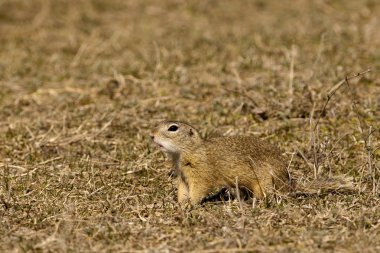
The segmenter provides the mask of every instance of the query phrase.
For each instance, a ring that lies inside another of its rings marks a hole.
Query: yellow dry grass
[[[280,1],[242,0],[200,1],[48,0],[0,0],[0,252],[11,252],[301,252],[380,252],[380,207],[379,172],[380,85],[378,74],[380,63],[380,4],[375,0],[342,1]],[[168,175],[169,169],[162,154],[150,142],[148,134],[154,125],[162,119],[186,120],[199,127],[204,137],[216,134],[251,134],[265,138],[281,147],[290,161],[289,170],[305,185],[316,177],[343,175],[351,176],[358,192],[286,197],[257,202],[254,206],[234,201],[211,203],[185,211],[178,206],[175,199],[175,187]],[[372,71],[334,88],[343,78],[368,69]]]

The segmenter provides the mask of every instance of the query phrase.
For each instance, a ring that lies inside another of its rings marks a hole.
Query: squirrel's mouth
[[[159,144],[158,145],[160,150],[164,152],[167,152],[167,150],[163,145]]]
[[[172,143],[171,142],[164,139],[155,138],[154,140],[153,140],[156,145],[160,148],[160,150],[166,153],[171,153],[176,152],[175,148],[174,148]]]
[[[154,142],[161,150],[165,150],[164,146],[158,142],[154,141]]]

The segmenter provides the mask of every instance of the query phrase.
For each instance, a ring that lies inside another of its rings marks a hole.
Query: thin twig
[[[316,133],[315,129],[312,130],[313,121],[315,109],[315,105],[313,102],[313,106],[310,115],[309,119],[310,127],[310,141],[312,146],[313,152],[313,157],[314,161],[313,168],[314,174],[314,178],[317,178],[318,173],[319,169],[319,166],[317,154],[318,154],[319,150],[315,149],[318,147],[319,149],[319,145],[316,145],[315,141],[316,143],[315,137]]]
[[[359,127],[363,141],[364,141],[364,149],[366,149],[368,157],[368,160],[365,162],[367,165],[368,170],[371,178],[372,184],[372,194],[376,194],[378,186],[378,183],[376,177],[376,171],[373,167],[373,155],[374,153],[372,145],[371,138],[372,134],[377,130],[372,130],[372,126],[368,126],[359,111],[358,104],[356,97],[356,95],[353,91],[350,85],[349,78],[346,77],[346,84],[349,89],[351,96],[352,102],[352,106],[355,113],[359,122]],[[368,129],[368,136],[366,133],[366,129]]]
[[[242,91],[231,89],[224,87],[223,88],[224,90],[230,92],[231,92],[246,98],[255,106],[258,106],[257,102],[250,96],[245,93],[242,92]]]
[[[23,167],[15,165],[0,163],[0,167],[6,167],[14,169],[18,169],[24,171],[28,170],[27,169]]]
[[[373,165],[372,157],[373,155],[372,151],[373,151],[371,139],[371,136],[373,132],[372,130],[372,126],[370,126],[369,129],[368,142],[366,146],[367,151],[368,155],[368,165],[369,171],[371,175],[372,179],[372,189],[373,193],[376,193],[377,184],[376,179],[376,169],[375,171],[372,165]]]
[[[238,177],[237,175],[235,179],[235,183],[236,193],[237,199],[239,203],[240,210],[242,210],[243,209],[242,205],[242,201],[241,200],[239,187],[238,182]]]
[[[297,152],[293,152],[290,160],[286,169],[287,171],[287,173],[289,177],[289,182],[292,182],[292,178],[290,173],[289,170],[290,172],[290,167],[292,163],[294,156],[296,153]]]
[[[367,69],[367,70],[357,73],[351,76],[348,76],[339,82],[331,88],[327,94],[327,98],[323,107],[318,117],[314,126],[314,131],[318,125],[320,120],[322,116],[325,112],[327,106],[332,97],[336,92],[343,84],[348,83],[349,80],[362,76],[367,73],[371,72],[371,69]]]
[[[296,52],[295,47],[296,46],[292,45],[290,55],[290,62],[289,79],[289,83],[288,92],[290,100],[289,104],[291,104],[293,99],[293,94],[294,90],[293,86],[294,80],[294,61]]]
[[[310,163],[306,157],[301,150],[298,149],[297,152],[298,155],[302,157],[300,158],[304,158],[303,159],[310,168],[314,168],[310,165]]]
[[[319,173],[319,165],[318,156],[319,150],[319,146],[320,146],[318,142],[316,146],[316,137],[318,137],[319,136],[318,131],[318,127],[320,120],[322,116],[326,111],[327,106],[330,101],[339,88],[346,83],[349,87],[349,80],[360,77],[367,73],[371,71],[371,69],[367,69],[367,70],[357,73],[351,76],[347,76],[342,80],[335,85],[329,90],[327,94],[327,98],[318,116],[314,125],[315,126],[312,126],[312,122],[314,115],[314,106],[310,116],[310,125],[312,129],[311,133],[310,134],[313,152],[314,164],[314,177],[316,178]],[[355,103],[354,102],[354,108],[356,112],[357,110]],[[359,120],[362,126],[362,124],[360,118]]]

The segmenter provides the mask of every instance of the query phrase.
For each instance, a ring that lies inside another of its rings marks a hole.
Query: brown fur
[[[287,170],[287,164],[281,155],[279,149],[253,136],[238,136],[220,137],[204,140],[195,128],[188,124],[176,121],[163,121],[154,130],[151,137],[168,155],[172,159],[173,165],[177,173],[178,193],[178,201],[182,203],[188,200],[193,204],[197,204],[212,191],[219,190],[224,187],[235,187],[237,183],[239,187],[244,187],[252,191],[256,198],[263,198],[274,189],[282,191],[289,191],[291,187],[289,176]],[[178,130],[172,131],[167,130],[172,126],[177,126]]]

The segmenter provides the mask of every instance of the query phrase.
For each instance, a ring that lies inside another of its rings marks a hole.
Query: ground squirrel
[[[289,191],[291,187],[291,183],[287,169],[287,163],[282,157],[279,149],[266,142],[259,139],[253,136],[237,136],[219,137],[208,139],[203,139],[195,128],[187,123],[176,121],[163,121],[153,131],[151,135],[152,140],[165,152],[172,161],[175,169],[178,175],[177,179],[178,189],[178,201],[182,203],[190,200],[191,204],[197,204],[201,203],[202,199],[215,190],[219,190],[225,187],[234,187],[237,185],[245,188],[252,192],[256,198],[262,198],[274,189],[282,191]]]

